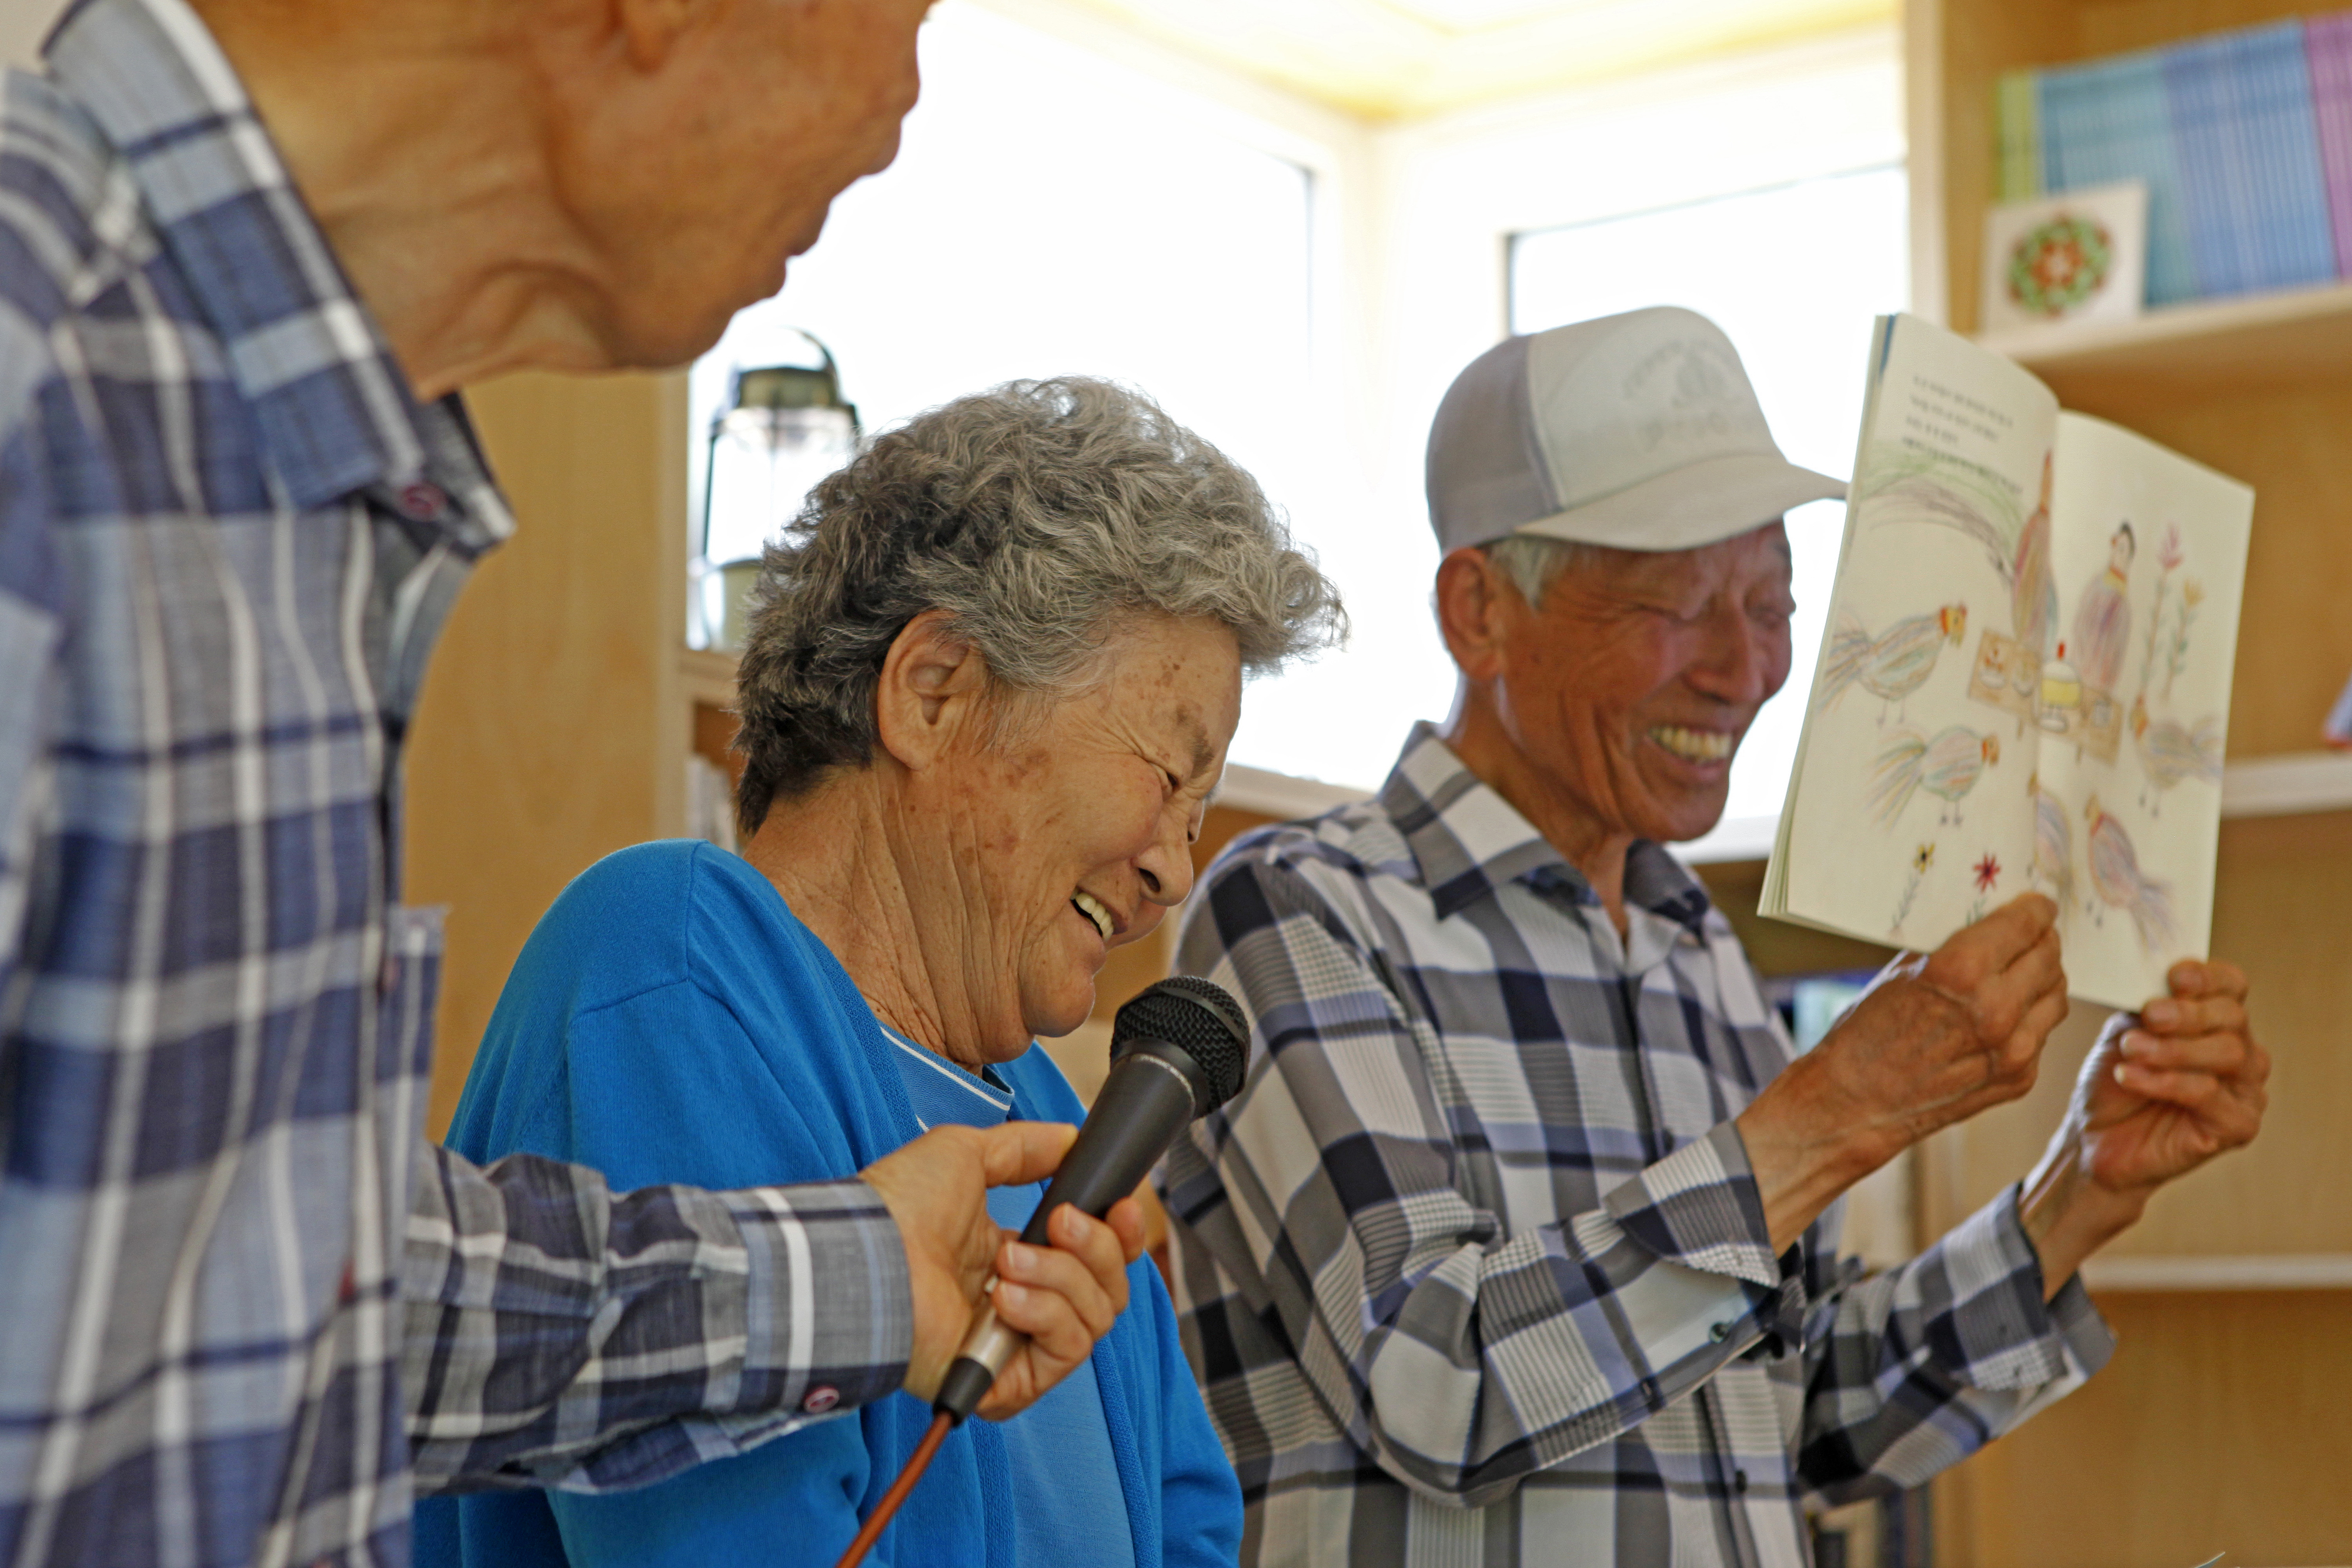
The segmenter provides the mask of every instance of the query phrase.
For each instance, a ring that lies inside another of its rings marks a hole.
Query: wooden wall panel
[[[2121,1341],[2114,1361],[2088,1385],[1948,1475],[1937,1489],[1937,1563],[1945,1568],[2186,1568],[2224,1553],[2230,1568],[2304,1568],[2352,1562],[2352,1487],[2346,1486],[2345,1456],[2352,1451],[2351,1293],[2317,1291],[2107,1298],[2099,1302]]]
[[[518,514],[518,535],[485,560],[458,602],[430,669],[406,759],[406,899],[450,905],[429,1129],[444,1129],[498,994],[530,930],[567,881],[605,852],[678,831],[688,711],[674,695],[683,612],[685,392],[683,376],[580,379],[527,374],[492,383],[468,397],[488,456]]]

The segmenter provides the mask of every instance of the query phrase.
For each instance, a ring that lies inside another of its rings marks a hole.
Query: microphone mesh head
[[[1226,1103],[1241,1087],[1248,1055],[1249,1029],[1243,1009],[1226,991],[1211,982],[1193,977],[1173,977],[1155,983],[1120,1008],[1115,1017],[1111,1052],[1114,1061],[1135,1040],[1153,1040],[1175,1046],[1189,1053],[1201,1069],[1212,1093],[1209,1110]]]

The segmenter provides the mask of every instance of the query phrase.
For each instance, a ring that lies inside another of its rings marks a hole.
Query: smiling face
[[[1191,848],[1239,718],[1242,670],[1234,634],[1218,622],[1144,615],[1108,644],[1103,678],[1072,696],[1008,702],[993,725],[978,727],[924,783],[909,814],[940,835],[929,856],[940,872],[909,891],[934,989],[951,972],[986,1061],[1017,1057],[1034,1036],[1066,1034],[1092,1012],[1095,980],[1110,948],[1145,936],[1192,889]]]
[[[1724,810],[1732,756],[1759,708],[1786,681],[1790,664],[1791,562],[1785,532],[1777,521],[1730,539],[1686,551],[1601,550],[1559,576],[1536,609],[1506,587],[1490,615],[1492,650],[1465,674],[1485,685],[1496,735],[1493,782],[1531,815],[1568,822],[1587,844],[1634,837],[1669,842],[1699,837],[1715,825]]]

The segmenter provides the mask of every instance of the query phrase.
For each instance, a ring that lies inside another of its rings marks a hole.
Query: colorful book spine
[[[2199,295],[2210,297],[2310,285],[2334,278],[2336,263],[2301,23],[2290,22],[2198,38],[2162,51],[2162,77],[2179,183],[2180,208]]]
[[[2328,283],[2337,276],[2337,258],[2311,89],[2305,26],[2301,20],[2244,30],[2238,37],[2246,122],[2251,129],[2249,160],[2262,200],[2253,220],[2265,240],[2260,287],[2296,287]]]
[[[2162,57],[2163,78],[2196,294],[2226,295],[2245,292],[2254,269],[2251,254],[2253,235],[2232,219],[2232,183],[2241,174],[2231,167],[2227,124],[2231,114],[2228,40],[2217,35],[2167,50]]]
[[[2149,304],[2315,285],[2352,274],[2352,10],[2200,37],[2165,47],[2038,71],[2011,71],[1996,82],[1996,191],[2003,202],[2127,180],[2144,182],[2149,195],[2146,298]]]
[[[2042,193],[2042,154],[2036,116],[2037,72],[2018,71],[2004,74],[1996,84],[1996,105],[1999,159],[1997,172],[1997,199],[2005,202],[2033,198]]]
[[[2145,51],[2039,73],[2036,117],[2042,154],[2042,183],[2052,193],[2129,180],[2142,181],[2148,189],[2147,302],[2156,306],[2195,298],[2200,287],[2191,257],[2160,51]]]
[[[2305,27],[2315,126],[2326,192],[2338,276],[2352,276],[2352,11],[2308,18]]]

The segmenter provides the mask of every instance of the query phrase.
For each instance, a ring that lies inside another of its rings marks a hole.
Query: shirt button
[[[447,496],[438,486],[426,481],[418,481],[406,486],[399,492],[399,504],[404,515],[415,521],[431,522],[439,520],[447,507]]]
[[[821,1385],[809,1391],[803,1402],[802,1408],[805,1414],[821,1415],[831,1411],[838,1405],[840,1398],[837,1389],[830,1385]]]
[[[1715,1323],[1709,1329],[1709,1338],[1714,1343],[1720,1343],[1727,1340],[1732,1331],[1732,1323],[1727,1321]]]

